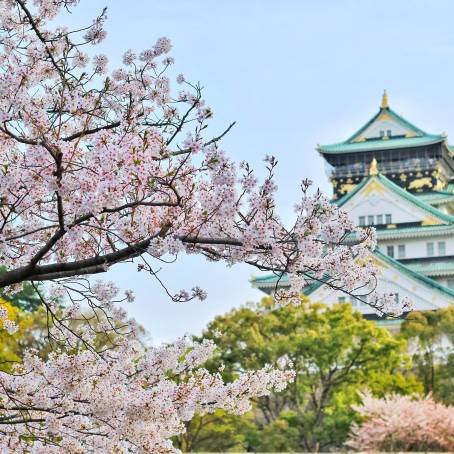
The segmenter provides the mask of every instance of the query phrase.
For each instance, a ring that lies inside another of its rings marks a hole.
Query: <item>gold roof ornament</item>
[[[374,176],[378,175],[378,164],[376,158],[374,157],[371,162],[369,173],[370,176]]]
[[[389,107],[388,102],[388,97],[387,92],[385,89],[382,97],[381,106],[379,106],[383,109],[387,108]]]

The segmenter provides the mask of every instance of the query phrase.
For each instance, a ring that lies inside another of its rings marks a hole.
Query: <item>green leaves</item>
[[[412,356],[414,371],[423,384],[425,394],[431,394],[437,399],[446,404],[454,405],[454,383],[452,379],[454,372],[454,306],[435,311],[412,312],[402,325],[401,336],[416,347]]]
[[[232,379],[244,370],[261,368],[266,364],[277,366],[283,357],[296,372],[296,381],[281,393],[257,401],[254,412],[256,437],[249,434],[247,448],[259,451],[291,451],[314,450],[341,445],[347,437],[351,423],[358,418],[350,406],[360,402],[359,392],[367,389],[379,396],[389,392],[408,393],[420,391],[421,385],[412,375],[407,373],[410,362],[406,352],[406,340],[394,338],[390,332],[365,319],[347,303],[330,307],[304,300],[300,307],[289,305],[279,309],[270,298],[264,298],[258,306],[244,306],[214,319],[203,333],[203,337],[213,339],[218,345],[216,356],[207,367],[214,371],[222,363],[226,366],[222,373],[226,379]]]

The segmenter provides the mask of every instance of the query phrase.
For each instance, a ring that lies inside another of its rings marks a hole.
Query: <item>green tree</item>
[[[434,398],[442,401],[447,404],[454,404],[454,305],[446,308],[435,311],[414,312],[403,322],[400,335],[409,342],[415,373],[424,385],[424,394],[432,394]]]
[[[174,445],[184,452],[199,451],[204,452],[208,451],[213,452],[235,452],[244,451],[248,445],[247,438],[253,438],[256,432],[252,414],[237,416],[218,410],[213,414],[197,415],[190,421],[186,425],[186,432],[174,440]]]
[[[259,305],[242,307],[215,319],[203,333],[203,337],[214,339],[219,347],[218,354],[209,367],[214,370],[222,363],[225,367],[223,374],[229,379],[245,370],[259,368],[267,364],[279,365],[285,362],[296,370],[295,380],[284,392],[256,400],[254,415],[257,434],[248,433],[245,437],[250,449],[262,451],[295,451],[300,450],[315,451],[342,444],[356,415],[351,406],[359,401],[359,392],[367,389],[380,396],[390,392],[405,393],[420,391],[422,387],[411,374],[405,374],[410,364],[404,340],[394,338],[387,330],[377,327],[375,323],[364,319],[360,313],[352,310],[350,305],[336,305],[331,307],[305,302],[299,307],[289,306],[278,309],[270,298],[265,298]]]

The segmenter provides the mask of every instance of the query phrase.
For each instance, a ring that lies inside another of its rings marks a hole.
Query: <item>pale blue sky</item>
[[[238,122],[222,145],[236,161],[246,159],[259,169],[263,168],[262,157],[273,153],[280,161],[277,178],[281,214],[288,220],[298,196],[299,180],[308,176],[325,191],[330,190],[324,171],[323,161],[315,151],[316,144],[336,142],[345,139],[377,111],[383,89],[388,90],[391,107],[428,132],[448,132],[454,141],[454,88],[453,84],[454,56],[454,2],[450,0],[419,1],[415,0],[323,0],[176,0],[172,1],[136,0],[83,0],[70,21],[79,24],[89,21],[104,6],[108,6],[107,39],[97,51],[108,54],[112,66],[119,62],[124,49],[139,50],[150,47],[159,36],[168,36],[172,41],[177,73],[182,72],[188,80],[199,81],[206,87],[205,98],[216,114],[211,129],[213,136],[231,122]],[[136,272],[134,266],[124,265],[109,273],[108,277],[117,281],[121,288],[133,288],[138,300],[127,308],[150,332],[155,342],[171,340],[185,333],[198,333],[212,317],[249,300],[259,300],[260,292],[251,289],[248,280],[254,270],[244,266],[228,268],[221,264],[207,264],[203,259],[190,256],[169,267],[162,276],[173,290],[199,285],[208,291],[208,300],[202,303],[177,304],[170,302],[150,277]]]

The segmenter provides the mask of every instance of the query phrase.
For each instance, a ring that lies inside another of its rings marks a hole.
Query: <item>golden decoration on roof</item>
[[[356,186],[356,184],[349,183],[345,183],[341,185],[339,191],[340,194],[345,194],[353,190]]]
[[[387,92],[385,89],[382,98],[381,104],[381,108],[384,109],[389,107],[388,102],[388,97]]]
[[[360,136],[356,138],[351,142],[364,142],[367,140],[364,137]]]
[[[437,178],[435,186],[432,188],[436,191],[442,191],[446,186],[445,180],[444,182],[442,178],[438,179]]]
[[[389,114],[385,112],[384,112],[380,114],[378,118],[378,121],[383,121],[390,120],[391,118]]]
[[[368,182],[362,191],[365,197],[371,194],[376,193],[379,195],[384,195],[386,191],[386,190],[383,184],[376,179],[373,179]]]
[[[374,157],[371,162],[370,168],[369,172],[370,176],[374,176],[378,174],[378,164],[376,158]]]
[[[422,192],[423,187],[427,186],[428,188],[432,188],[433,184],[432,183],[432,178],[428,177],[422,177],[424,178],[413,179],[415,180],[411,181],[407,189],[411,190],[412,189],[416,189],[417,191],[421,190]]]
[[[421,220],[421,224],[422,226],[441,225],[442,223],[440,220],[434,217],[427,216]]]

